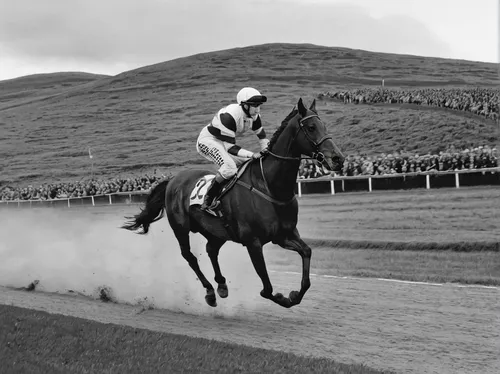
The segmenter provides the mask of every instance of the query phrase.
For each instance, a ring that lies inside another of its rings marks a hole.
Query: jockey
[[[260,105],[267,101],[267,97],[260,94],[259,90],[249,87],[243,87],[236,96],[237,102],[224,107],[218,111],[209,124],[202,129],[197,140],[196,147],[198,153],[210,161],[214,162],[219,168],[206,195],[201,210],[214,209],[218,204],[214,199],[221,191],[224,183],[235,175],[240,165],[252,158],[256,159],[262,156],[260,152],[256,153],[246,150],[236,144],[236,136],[241,135],[250,129],[258,136],[261,150],[267,149],[269,141],[263,128],[260,113]]]

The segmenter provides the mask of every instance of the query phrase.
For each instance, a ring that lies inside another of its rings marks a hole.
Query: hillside
[[[67,89],[75,86],[94,81],[101,78],[106,77],[106,75],[102,75],[79,72],[64,72],[60,73],[35,74],[7,80],[0,81],[0,104],[2,108],[11,107],[25,104],[35,99],[41,99],[64,92]]]
[[[89,146],[94,154],[94,174],[104,177],[134,175],[158,167],[163,171],[205,163],[195,151],[195,142],[198,132],[221,106],[234,100],[237,90],[249,84],[267,94],[271,101],[261,110],[270,135],[301,96],[308,103],[321,92],[379,85],[383,78],[387,87],[498,87],[499,81],[496,64],[369,52],[365,51],[297,44],[267,44],[194,55],[125,72],[116,76],[84,76],[66,81],[57,74],[37,79],[33,76],[0,82],[0,159],[2,159],[0,181],[17,183],[76,180],[90,176]],[[333,101],[319,101],[318,108],[322,119],[327,122],[336,141],[347,153],[362,152],[373,154],[404,148],[421,152],[433,151],[451,143],[462,144],[496,143],[499,137],[494,122],[456,112],[397,106],[347,105]],[[242,142],[243,146],[255,147],[257,142],[250,133]]]

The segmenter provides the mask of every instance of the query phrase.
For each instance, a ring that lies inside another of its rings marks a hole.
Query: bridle
[[[317,118],[321,122],[318,114],[312,114],[299,119],[299,127],[290,144],[294,142],[300,131],[302,131],[309,142],[312,146],[314,150],[311,155],[311,157],[295,157],[281,156],[274,153],[270,151],[265,152],[279,159],[286,160],[295,160],[310,159],[314,159],[321,163],[323,163],[325,159],[324,153],[320,152],[319,148],[323,142],[329,139],[332,140],[332,136],[327,134],[325,135],[318,141],[313,140],[304,128],[304,122],[312,118]],[[287,152],[288,155],[289,148]]]

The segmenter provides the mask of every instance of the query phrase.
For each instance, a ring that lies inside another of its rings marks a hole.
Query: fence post
[[[107,196],[109,196],[109,204],[112,205],[112,201],[111,194]]]
[[[68,206],[69,209],[70,207],[70,200],[68,197],[67,201],[68,201],[67,207]]]
[[[426,189],[430,189],[430,178],[429,174],[426,174]]]
[[[331,191],[331,195],[335,195],[335,193],[334,180],[332,180],[330,181]]]
[[[459,188],[460,187],[459,180],[459,173],[455,173],[455,182],[456,188]]]
[[[92,206],[95,206],[94,196],[93,195],[91,196]]]
[[[372,179],[370,176],[368,179],[369,188],[369,192],[372,192]]]
[[[344,178],[343,180],[342,178],[342,191],[345,192]]]
[[[296,182],[298,183],[298,194],[300,198],[302,196],[301,185],[300,181]]]

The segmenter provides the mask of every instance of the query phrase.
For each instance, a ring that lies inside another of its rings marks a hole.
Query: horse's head
[[[297,105],[298,113],[293,119],[297,122],[296,126],[298,127],[293,146],[295,152],[309,156],[317,160],[324,165],[331,171],[338,171],[342,168],[345,157],[339,148],[334,142],[325,125],[319,117],[315,107],[316,101],[314,100],[309,108],[305,107],[301,98],[300,98]]]

